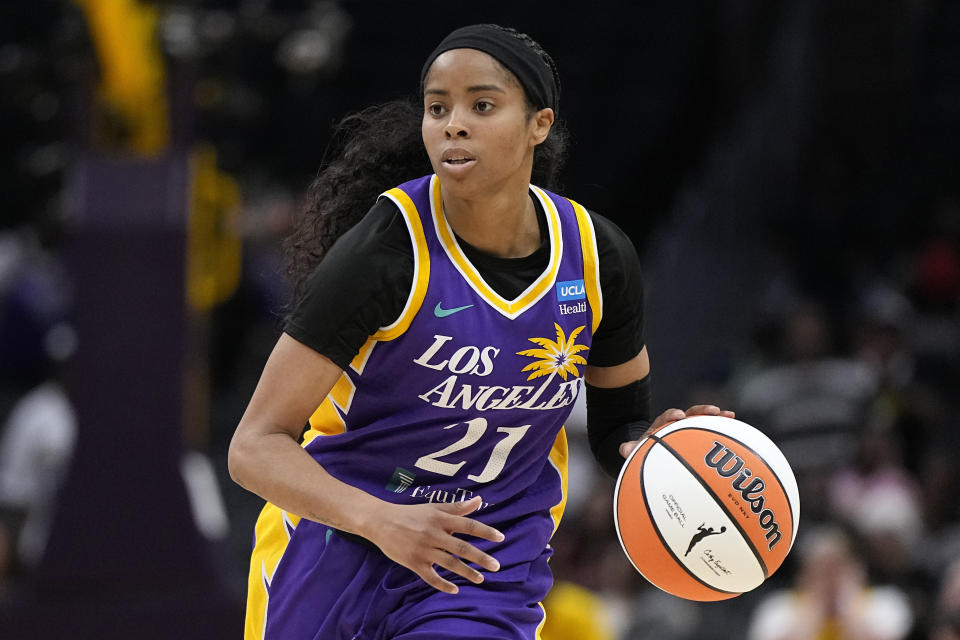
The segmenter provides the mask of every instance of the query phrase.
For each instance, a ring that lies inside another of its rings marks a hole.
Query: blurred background
[[[498,22],[529,33],[553,55],[563,76],[562,115],[574,136],[562,192],[617,222],[633,238],[643,265],[655,410],[712,401],[765,431],[785,452],[800,482],[802,511],[798,542],[782,569],[757,590],[721,604],[684,602],[649,586],[628,564],[612,531],[611,480],[600,474],[587,451],[582,411],[571,420],[572,462],[568,511],[554,540],[556,580],[543,639],[788,640],[960,639],[960,418],[953,406],[960,382],[960,3],[943,0],[652,0],[641,2],[455,4],[301,0],[36,0],[0,3],[0,599],[2,638],[227,638],[241,635],[248,553],[261,500],[229,481],[225,449],[279,332],[287,295],[279,250],[337,119],[370,104],[415,94],[422,61],[446,32],[465,23]]]

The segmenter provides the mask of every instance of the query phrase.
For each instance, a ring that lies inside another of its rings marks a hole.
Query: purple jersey
[[[566,485],[566,441],[563,424],[579,391],[593,333],[600,321],[602,304],[595,241],[589,214],[578,204],[535,187],[530,188],[545,212],[550,248],[548,267],[516,300],[504,300],[486,284],[464,254],[443,214],[438,177],[426,176],[384,193],[400,207],[413,243],[415,264],[412,290],[399,320],[372,335],[312,418],[303,446],[331,475],[382,499],[399,504],[463,501],[480,495],[482,507],[470,516],[504,531],[503,543],[470,540],[498,559],[504,577],[542,557],[564,509]],[[275,597],[280,564],[285,563],[300,519],[269,504],[258,522],[250,586]]]

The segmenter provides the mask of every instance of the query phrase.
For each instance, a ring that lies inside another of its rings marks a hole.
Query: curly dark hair
[[[346,117],[337,124],[323,157],[318,175],[307,190],[304,206],[283,246],[286,274],[292,290],[292,303],[302,296],[307,278],[336,240],[362,218],[382,192],[406,181],[432,173],[432,168],[421,138],[423,108],[419,100],[399,99],[365,109]],[[558,177],[567,155],[568,135],[564,124],[557,118],[546,140],[535,148],[531,183],[555,191],[559,189]],[[508,30],[536,51],[557,74],[556,67],[549,55],[526,34]],[[536,109],[527,96],[527,113],[532,116]]]
[[[307,190],[304,206],[283,246],[286,272],[292,291],[292,301],[300,300],[306,279],[336,240],[364,216],[381,192],[406,181],[431,172],[432,168],[421,138],[422,109],[411,100],[396,100],[381,105],[370,107],[346,117],[337,125],[325,153],[317,176]]]

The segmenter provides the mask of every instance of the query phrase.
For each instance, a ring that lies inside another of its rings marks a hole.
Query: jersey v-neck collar
[[[495,291],[483,278],[480,272],[466,255],[444,214],[439,180],[435,174],[431,179],[430,190],[431,213],[438,239],[449,259],[470,286],[492,307],[508,318],[514,319],[538,302],[546,292],[550,290],[555,282],[562,253],[562,238],[559,215],[552,200],[538,187],[531,185],[530,189],[545,213],[550,255],[546,269],[522,292],[512,300],[506,300]]]

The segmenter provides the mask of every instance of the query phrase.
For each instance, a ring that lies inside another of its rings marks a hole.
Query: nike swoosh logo
[[[443,318],[458,312],[472,307],[472,304],[454,308],[448,309],[443,309],[439,301],[434,310],[434,315],[439,318]]]

